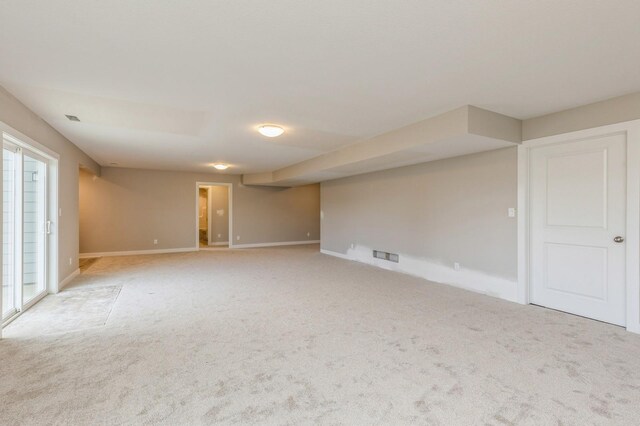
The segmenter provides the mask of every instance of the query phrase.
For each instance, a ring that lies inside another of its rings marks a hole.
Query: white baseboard
[[[65,287],[79,275],[80,275],[80,269],[78,268],[61,281],[59,282],[58,287],[58,291],[62,290]]]
[[[321,249],[320,251],[321,253],[335,257],[336,257],[347,260],[352,260],[348,255],[337,252],[332,251],[324,249]]]
[[[372,257],[372,250],[366,247],[359,246],[353,249],[349,249],[346,254],[321,249],[321,253],[347,260],[355,261],[383,269],[415,276],[433,282],[444,284],[510,301],[517,302],[517,282],[500,277],[490,275],[483,272],[464,268],[457,270],[440,263],[401,254],[399,263],[390,262]]]
[[[222,246],[227,245],[230,243],[227,241],[223,241],[225,242],[214,242],[208,243],[208,246]]]
[[[146,255],[150,254],[154,254],[177,253],[198,251],[200,247],[187,247],[185,248],[162,249],[152,250],[118,251],[110,252],[105,252],[83,253],[79,254],[79,258],[105,257],[114,256]],[[282,246],[295,245],[316,244],[320,243],[320,240],[308,240],[304,241],[298,241],[280,242],[266,243],[244,244],[235,244],[229,247],[231,248],[254,248],[265,247]],[[228,242],[219,242],[212,245],[228,245]]]
[[[185,248],[162,249],[150,250],[119,251],[111,252],[106,252],[84,253],[79,254],[79,258],[105,257],[114,256],[144,255],[153,254],[177,253],[186,252],[190,252],[197,251],[199,248],[191,247],[187,247]]]
[[[233,244],[230,248],[252,248],[269,247],[280,246],[301,245],[316,244],[320,243],[320,240],[307,240],[303,241],[299,241],[279,242],[267,243],[245,244]]]

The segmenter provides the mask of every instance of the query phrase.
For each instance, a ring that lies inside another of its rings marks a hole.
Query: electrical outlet
[[[310,232],[307,232],[307,237],[310,237],[311,233],[310,235]]]
[[[153,242],[154,245],[157,245],[158,244],[158,240],[156,239],[154,239]]]
[[[217,238],[221,238],[221,234],[217,234]]]
[[[354,245],[352,242],[350,245],[351,250],[352,249],[354,249]]]
[[[454,262],[454,268],[457,272],[458,271],[460,270],[460,264],[458,262]]]
[[[69,265],[72,265],[72,259],[70,256],[69,261]]]
[[[240,236],[238,235],[236,238],[237,242],[238,241],[240,240]]]
[[[508,208],[508,217],[512,218],[516,216],[516,209],[514,208]]]

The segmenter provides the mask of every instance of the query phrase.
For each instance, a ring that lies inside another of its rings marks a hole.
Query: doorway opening
[[[58,291],[57,242],[56,224],[57,210],[57,155],[25,142],[7,133],[3,133],[2,162],[3,166],[3,228],[2,279],[2,325],[7,324],[40,300],[48,293],[53,293]]]
[[[197,183],[197,196],[196,245],[198,249],[221,248],[229,248],[230,244],[231,227],[232,221],[231,184],[221,183],[200,183]]]

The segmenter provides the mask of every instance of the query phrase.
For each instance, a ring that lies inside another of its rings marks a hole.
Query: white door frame
[[[59,154],[6,124],[0,121],[0,141],[5,139],[10,143],[21,148],[26,149],[48,160],[47,196],[47,212],[50,223],[50,233],[47,239],[47,262],[45,266],[46,288],[46,292],[23,307],[23,311],[12,317],[11,320],[15,319],[20,314],[38,301],[47,294],[56,293],[59,291],[59,267],[58,263],[59,239],[58,234],[59,228],[58,224],[59,220],[58,208],[59,204],[59,191],[58,187],[59,177]],[[2,319],[1,308],[1,301],[2,295],[0,291],[0,324]],[[2,151],[0,151],[0,163],[2,160]],[[0,202],[1,200],[1,190],[0,192]]]
[[[212,218],[213,220],[212,211],[212,190],[211,186],[206,188],[207,198],[206,202],[207,208],[207,244],[210,245],[212,244]]]
[[[195,191],[196,197],[195,212],[196,224],[195,249],[200,251],[199,228],[199,188],[202,186],[226,186],[228,189],[228,226],[229,240],[228,247],[233,248],[233,242],[231,237],[233,234],[233,198],[232,193],[234,184],[226,182],[203,182],[197,181]],[[212,210],[209,207],[208,211]],[[209,193],[208,195],[208,201],[209,199]]]
[[[529,140],[522,143],[518,148],[518,181],[517,186],[518,202],[518,284],[517,301],[522,304],[530,304],[530,212],[531,208],[529,200],[530,194],[530,153],[531,149],[546,145],[576,141],[614,134],[626,134],[627,174],[626,233],[625,237],[626,261],[626,327],[628,331],[640,333],[640,119],[627,122],[620,123]]]
[[[60,280],[59,277],[59,265],[58,261],[59,253],[59,223],[60,219],[59,210],[59,165],[60,155],[54,151],[0,121],[0,135],[15,145],[26,148],[48,159],[49,163],[48,186],[47,190],[48,194],[48,216],[51,223],[51,232],[48,239],[48,257],[49,259],[47,279],[47,287],[49,293],[58,293]],[[0,160],[2,155],[0,150]]]

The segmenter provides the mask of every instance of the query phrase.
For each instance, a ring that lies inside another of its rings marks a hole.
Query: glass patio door
[[[47,293],[47,238],[50,231],[50,223],[47,216],[47,196],[48,160],[26,148],[16,146],[5,140],[3,147],[3,231],[2,317],[4,321],[23,311],[35,303]]]
[[[28,304],[46,292],[46,237],[47,233],[46,200],[46,188],[47,166],[46,160],[33,153],[24,150],[23,161],[22,208],[22,241],[23,245],[22,268],[22,298],[23,306]]]
[[[3,152],[3,249],[2,282],[2,319],[4,320],[11,317],[16,314],[18,309],[15,274],[15,252],[16,248],[15,233],[16,205],[15,206],[16,190],[16,176],[17,158],[16,147],[4,145]]]

